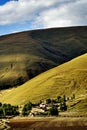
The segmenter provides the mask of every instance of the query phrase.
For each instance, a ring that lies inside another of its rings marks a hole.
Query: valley
[[[6,126],[7,128],[9,123],[11,129],[13,128],[14,130],[20,126],[21,130],[25,127],[31,130],[50,129],[55,129],[65,130],[69,129],[74,130],[74,129],[78,130],[82,129],[85,130],[87,127],[87,69],[87,26],[81,27],[57,28],[48,29],[36,30],[22,32],[3,36],[0,36],[0,106],[0,113],[1,118],[0,123],[1,127],[3,127],[3,118],[7,118],[5,122],[7,122]],[[39,105],[50,98],[51,102],[48,106],[49,107],[57,106],[58,117],[55,117],[55,115],[49,115],[49,109],[41,114],[34,117],[30,116],[30,111],[38,109],[40,111]],[[63,97],[66,96],[66,101],[64,102],[61,99],[61,103],[58,102],[58,97]],[[60,108],[63,103],[66,103],[67,109],[62,111]],[[26,109],[25,114],[28,112],[25,116],[22,112],[23,108]],[[28,110],[25,108],[28,108],[23,106],[27,106],[30,107]],[[32,110],[30,106],[28,106],[32,104],[33,105]],[[72,99],[72,95],[76,96]],[[11,117],[8,116],[10,113]],[[55,103],[52,102],[55,101]],[[4,109],[4,114],[3,112]]]

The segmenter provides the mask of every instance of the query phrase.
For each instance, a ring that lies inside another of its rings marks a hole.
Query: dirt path
[[[0,119],[0,130],[9,130],[10,128],[9,124],[8,126],[9,122],[7,119],[6,119]]]

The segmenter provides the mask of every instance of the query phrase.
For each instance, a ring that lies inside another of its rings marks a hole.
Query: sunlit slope
[[[35,102],[39,102],[37,101],[42,100],[48,98],[54,98],[58,96],[58,95],[62,95],[66,94],[66,96],[69,96],[73,94],[74,93],[77,95],[75,96],[85,95],[87,92],[87,53],[70,61],[64,64],[54,68],[48,71],[43,73],[29,81],[24,84],[23,85],[16,88],[11,89],[6,91],[3,91],[0,96],[0,101],[13,104],[23,104],[29,101]]]
[[[18,33],[8,35],[4,36],[0,36],[0,89],[4,89],[20,85],[39,74],[47,70],[66,62],[72,59],[85,53],[87,53],[87,26],[83,26],[85,27],[73,27],[46,29],[29,31]]]
[[[67,104],[69,109],[68,110],[68,111],[75,112],[76,114],[76,111],[78,115],[83,115],[87,116],[87,94],[83,94],[85,95],[80,95],[71,102],[68,102]]]

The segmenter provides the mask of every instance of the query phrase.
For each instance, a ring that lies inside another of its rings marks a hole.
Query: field
[[[11,130],[21,130],[19,129],[24,130],[86,130],[87,128],[87,118],[73,118],[69,117],[71,118],[64,117],[66,118],[57,117],[59,118],[55,117],[51,117],[47,118],[31,118],[27,119],[29,118],[22,119],[24,118],[20,119],[11,119],[10,122]]]

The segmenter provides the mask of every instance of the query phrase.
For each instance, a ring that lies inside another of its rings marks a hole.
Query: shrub
[[[59,96],[57,98],[59,104],[61,101],[61,96]]]
[[[71,97],[72,100],[75,99],[75,95],[74,93]]]
[[[49,104],[51,103],[51,99],[49,98],[50,99],[46,99],[46,103]]]
[[[0,107],[0,112],[1,112],[0,116],[3,115],[3,116],[12,116],[12,115],[19,115],[18,107],[16,107],[9,104],[2,104],[2,106]],[[2,114],[2,113],[4,113]],[[3,111],[3,112],[2,112]]]
[[[0,106],[0,117],[3,117],[4,115],[3,110]]]
[[[67,107],[66,102],[62,102],[61,104],[60,102],[60,110],[62,111],[66,111],[67,109]]]
[[[22,110],[22,115],[24,116],[28,116],[30,111],[28,110],[24,107]]]
[[[0,101],[0,106],[1,108],[2,104]]]
[[[58,116],[58,111],[57,107],[53,106],[52,106],[49,111],[49,115],[54,116]]]
[[[32,108],[33,104],[30,102],[26,104],[25,104],[22,110],[22,115],[27,116],[30,112],[30,111]]]

